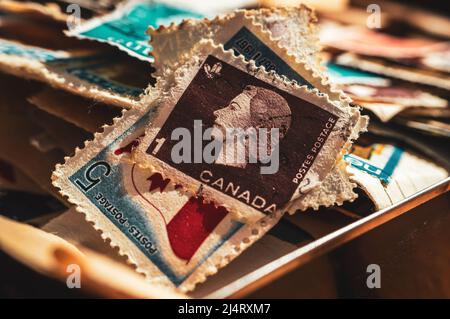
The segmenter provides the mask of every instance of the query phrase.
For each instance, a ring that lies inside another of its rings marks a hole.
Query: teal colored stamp
[[[361,84],[379,86],[387,86],[390,84],[390,80],[375,74],[363,71],[358,70],[328,62],[326,65],[327,69],[327,73],[332,83],[343,85],[348,84]]]
[[[163,25],[168,25],[173,22],[177,23],[189,18],[202,18],[204,15],[189,10],[154,1],[131,1],[126,4],[118,8],[112,13],[100,18],[91,20],[77,28],[68,32],[68,35],[80,38],[90,39],[110,44],[117,47],[121,50],[126,52],[130,55],[144,61],[153,62],[153,57],[149,55],[152,49],[149,43],[150,37],[145,33],[149,26],[156,27]]]

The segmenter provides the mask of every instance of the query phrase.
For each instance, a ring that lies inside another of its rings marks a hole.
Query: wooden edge
[[[0,249],[19,262],[40,273],[66,283],[71,273],[69,266],[76,266],[79,272],[81,289],[108,298],[145,298],[152,299],[169,298],[176,299],[189,297],[170,288],[150,283],[144,280],[142,276],[126,265],[121,264],[90,250],[78,247],[57,236],[31,226],[0,216]]]
[[[284,256],[277,259],[229,284],[226,286],[204,297],[206,298],[241,298],[279,278],[311,260],[326,253],[339,246],[383,224],[436,197],[446,192],[450,189],[450,176],[444,180],[433,185],[385,209],[381,210],[354,222],[308,244]]]

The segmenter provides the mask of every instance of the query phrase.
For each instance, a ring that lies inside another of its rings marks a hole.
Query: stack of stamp
[[[0,19],[15,32],[2,31],[0,69],[8,102],[1,109],[5,129],[2,139],[2,158],[28,176],[41,195],[46,192],[59,199],[57,211],[70,209],[42,229],[83,244],[89,244],[87,232],[72,233],[81,222],[72,215],[83,216],[88,222],[83,227],[94,227],[102,238],[151,282],[188,291],[229,263],[279,222],[283,214],[340,205],[356,200],[355,186],[345,158],[354,140],[366,129],[367,119],[344,93],[333,88],[325,77],[317,54],[319,49],[314,13],[308,8],[240,10],[205,20],[195,19],[204,14],[140,1],[130,1],[108,14],[102,13],[63,34],[64,24],[46,11],[5,6]],[[227,134],[229,129],[257,133],[257,143],[252,145],[252,135],[230,140]],[[181,23],[158,27],[160,20],[173,20],[181,15],[186,19]],[[243,152],[230,153],[231,146],[243,146]],[[149,26],[150,44],[141,30]],[[50,183],[50,172],[58,162],[51,178],[56,189]],[[19,18],[24,14],[30,15],[26,22]]]
[[[63,161],[65,156],[73,154],[75,147],[83,145],[84,140],[92,138],[92,133],[119,115],[122,108],[131,108],[138,105],[139,97],[149,83],[149,74],[152,70],[149,65],[112,49],[107,46],[71,38],[64,35],[68,16],[62,13],[58,6],[28,2],[2,1],[0,5],[0,41],[1,123],[1,146],[0,159],[1,163],[0,180],[2,191],[2,213],[23,221],[44,222],[48,217],[65,210],[68,203],[63,199],[52,185],[50,177],[55,165]],[[87,9],[83,8],[83,13],[88,13]]]
[[[450,156],[447,145],[450,134],[449,115],[450,81],[448,63],[449,50],[448,19],[426,10],[420,10],[399,4],[385,4],[382,17],[389,18],[377,27],[370,27],[365,9],[354,7],[355,12],[361,11],[363,20],[343,14],[326,15],[320,22],[320,39],[325,48],[321,53],[326,62],[327,72],[332,83],[351,97],[354,102],[363,107],[363,112],[372,115],[368,134],[361,138],[346,159],[352,164],[350,169],[354,175],[354,179],[373,202],[376,210],[388,207],[447,177],[450,166]],[[410,12],[410,16],[397,13]],[[415,167],[414,173],[409,167]]]
[[[324,21],[321,26],[321,42],[326,45],[326,50],[328,54],[330,72],[334,74],[333,78],[340,87],[362,106],[371,111],[383,122],[393,121],[405,125],[407,120],[415,120],[419,122],[421,117],[432,117],[437,121],[444,123],[448,115],[448,99],[450,88],[450,70],[447,62],[450,50],[450,45],[448,40],[433,37],[421,34],[414,36],[415,30],[404,30],[405,36],[397,36],[384,32],[368,29],[358,25],[344,25],[330,21]],[[440,136],[449,136],[442,130]],[[424,124],[428,121],[422,120]]]

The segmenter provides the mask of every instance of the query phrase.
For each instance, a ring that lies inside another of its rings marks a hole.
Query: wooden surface
[[[206,297],[271,297],[275,298],[318,297],[358,297],[435,296],[450,296],[448,284],[449,274],[446,265],[450,261],[449,250],[450,240],[448,231],[450,224],[450,197],[448,192],[450,178],[386,210],[375,213],[351,223],[299,248],[228,284]],[[65,284],[38,274],[14,260],[4,253],[0,251],[0,263],[2,267],[0,274],[0,297],[54,297],[74,298],[94,296],[86,291],[75,289],[68,290]],[[383,290],[369,291],[363,287],[366,263],[379,263],[386,271],[387,281],[383,280]]]
[[[448,192],[390,221],[331,251],[308,262],[289,273],[256,290],[246,297],[252,298],[450,298],[450,274],[449,270],[450,262],[450,212],[450,193]],[[377,264],[380,268],[381,288],[369,289],[366,283],[368,275],[367,266],[371,264]]]
[[[248,295],[310,261],[337,247],[389,221],[398,216],[403,214],[424,203],[448,191],[450,187],[450,178],[447,179],[428,188],[388,208],[372,214],[337,230],[278,259],[226,286],[210,295],[210,297],[219,298],[240,298]],[[449,213],[449,206],[442,208],[444,212]]]

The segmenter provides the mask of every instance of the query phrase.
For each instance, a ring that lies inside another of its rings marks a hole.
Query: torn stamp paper
[[[130,160],[130,152],[140,143],[147,124],[152,121],[155,113],[150,104],[146,108],[129,110],[111,126],[106,126],[103,133],[97,133],[94,140],[86,143],[85,148],[77,151],[74,157],[66,159],[65,165],[58,165],[52,176],[53,183],[69,201],[77,206],[77,210],[86,216],[86,220],[92,223],[96,229],[102,233],[102,239],[110,239],[112,247],[119,247],[120,254],[128,256],[128,261],[137,267],[137,271],[144,274],[149,281],[177,288],[183,291],[193,290],[196,284],[205,280],[207,276],[214,274],[267,232],[280,218],[281,214],[268,216],[251,225],[246,225],[233,219],[231,215],[223,206],[205,202],[202,198],[179,192],[170,180],[158,173],[141,168]],[[160,98],[160,94],[166,90],[163,86],[172,84],[159,82],[155,88],[149,87],[146,97],[147,101]]]
[[[275,40],[279,41],[280,45],[286,48],[290,54],[295,56],[299,59],[304,59],[304,61],[313,67],[322,60],[316,53],[320,51],[322,45],[319,43],[318,20],[313,10],[305,5],[301,4],[294,7],[274,7],[267,9],[252,10],[252,13],[257,23],[262,25],[265,30],[269,30],[272,36]]]
[[[191,62],[178,69],[176,73],[176,84],[165,96],[164,100],[153,105],[157,113],[147,129],[142,141],[135,152],[135,159],[141,166],[153,169],[188,187],[187,191],[222,204],[242,218],[253,221],[275,211],[296,211],[295,200],[320,184],[331,170],[352,133],[360,114],[345,111],[330,101],[327,96],[300,86],[293,82],[287,82],[276,75],[245,61],[242,57],[236,57],[230,52],[214,46],[212,42],[202,41],[199,49],[193,52]],[[264,169],[271,170],[273,162],[265,167],[262,163],[262,148],[254,160],[250,161],[251,154],[244,150],[241,155],[245,158],[243,165],[228,162],[229,148],[216,150],[216,158],[209,162],[196,157],[199,153],[187,154],[195,157],[190,163],[183,157],[181,162],[172,155],[178,151],[180,137],[171,138],[178,127],[189,136],[202,134],[204,129],[210,128],[210,137],[226,129],[273,128],[280,131],[278,142],[270,146],[279,152],[279,163],[275,172],[263,173]]]
[[[169,24],[172,22],[179,22],[184,19],[191,18],[202,18],[203,15],[193,11],[157,1],[135,0],[133,1],[127,1],[123,4],[118,6],[116,10],[111,13],[101,17],[92,19],[71,30],[66,32],[67,35],[76,37],[80,39],[89,39],[109,44],[116,47],[134,57],[144,61],[153,62],[153,58],[150,54],[152,47],[148,44],[149,39],[145,32],[149,25],[156,27],[163,24]]]

